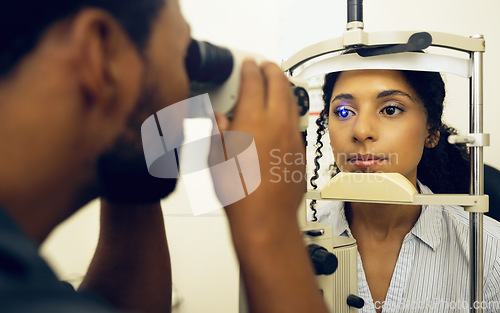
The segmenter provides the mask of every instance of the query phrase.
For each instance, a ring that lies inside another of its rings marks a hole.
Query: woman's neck
[[[419,217],[421,212],[421,206],[393,204],[361,203],[346,203],[345,211],[347,220],[354,237],[360,237],[356,235],[368,235],[374,239],[383,240],[389,236],[397,234],[404,236],[412,229]]]

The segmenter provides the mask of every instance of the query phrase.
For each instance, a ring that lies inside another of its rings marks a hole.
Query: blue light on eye
[[[339,116],[343,118],[347,118],[349,115],[349,111],[344,107],[340,107],[338,111]]]

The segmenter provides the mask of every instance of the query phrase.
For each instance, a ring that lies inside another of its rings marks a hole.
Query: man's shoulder
[[[114,313],[104,306],[96,302],[84,298],[77,295],[71,296],[62,296],[59,294],[51,293],[29,292],[19,292],[6,295],[0,294],[0,300],[2,304],[2,313],[27,313],[40,312],[61,313],[65,313],[69,312],[74,313]]]
[[[37,281],[52,282],[57,282],[56,276],[45,262],[39,255],[37,245],[26,235],[9,215],[0,208],[0,292],[8,292],[16,289],[27,283],[37,283]]]
[[[39,256],[37,246],[21,230],[10,216],[0,207],[0,300],[2,313],[45,312],[72,312],[76,313],[101,312],[110,313],[106,305],[97,298],[87,294],[81,294],[61,283],[45,261]]]

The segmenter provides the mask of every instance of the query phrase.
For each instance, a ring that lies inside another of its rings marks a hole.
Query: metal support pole
[[[483,213],[475,213],[471,212],[469,221],[470,241],[470,300],[470,312],[475,313],[482,313],[481,304],[483,300]],[[471,57],[473,68],[473,72],[470,81],[470,134],[483,133],[483,52],[472,52]],[[484,189],[483,146],[470,147],[470,162],[471,166],[470,191],[470,195],[484,195]],[[483,35],[477,35],[472,38],[483,38]]]

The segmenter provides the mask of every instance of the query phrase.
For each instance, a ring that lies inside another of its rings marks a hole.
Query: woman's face
[[[422,155],[425,142],[428,135],[428,128],[427,119],[424,107],[417,95],[407,83],[401,71],[381,70],[356,70],[341,73],[333,89],[329,115],[329,132],[331,144],[336,162],[340,170],[346,172],[396,172],[403,175],[416,185],[417,167]]]

